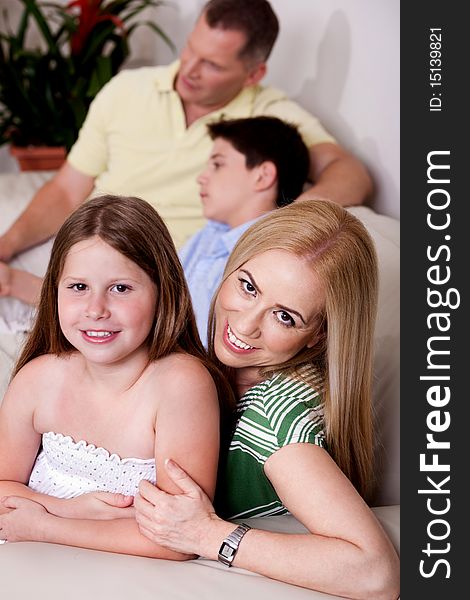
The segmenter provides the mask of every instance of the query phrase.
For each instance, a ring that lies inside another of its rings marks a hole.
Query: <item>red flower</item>
[[[73,0],[67,5],[67,9],[79,9],[78,22],[78,28],[71,38],[71,48],[72,54],[79,54],[85,46],[88,37],[99,22],[110,21],[114,23],[116,27],[120,29],[125,36],[125,27],[124,23],[120,18],[109,12],[109,7],[102,5],[105,0]]]

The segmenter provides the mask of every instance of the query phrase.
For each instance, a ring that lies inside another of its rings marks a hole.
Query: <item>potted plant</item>
[[[34,0],[18,0],[23,6],[20,22],[13,32],[4,13],[7,32],[0,33],[0,145],[10,142],[13,155],[21,148],[53,147],[61,152],[62,160],[76,139],[92,100],[105,83],[116,73],[129,53],[129,38],[138,26],[145,25],[158,35],[174,50],[171,40],[154,22],[142,19],[141,12],[147,8],[160,6],[165,3],[158,0],[73,0],[67,4]],[[26,40],[29,28],[34,24],[40,36],[40,47],[30,48]]]

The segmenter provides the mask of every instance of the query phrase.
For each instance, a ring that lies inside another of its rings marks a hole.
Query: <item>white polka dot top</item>
[[[101,491],[111,492],[134,496],[138,490],[139,482],[144,479],[156,483],[156,468],[154,459],[121,458],[116,454],[111,454],[104,448],[95,446],[84,441],[75,442],[70,436],[64,436],[59,433],[48,432],[42,435],[42,449],[35,462],[29,481],[29,487],[35,491],[60,498],[72,498],[88,492]]]

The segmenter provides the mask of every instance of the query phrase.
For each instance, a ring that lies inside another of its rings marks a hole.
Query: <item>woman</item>
[[[143,481],[135,503],[140,531],[157,543],[180,552],[193,553],[251,570],[288,583],[351,598],[394,599],[398,597],[398,556],[367,504],[372,474],[371,375],[373,332],[377,300],[377,263],[372,241],[361,223],[340,206],[321,200],[297,203],[275,211],[251,227],[234,248],[211,308],[211,352],[225,368],[240,399],[227,456],[222,458],[218,505],[225,519],[291,513],[310,531],[309,535],[282,534],[240,527],[218,517],[206,495],[174,461],[166,460],[167,472],[183,493],[174,497]]]

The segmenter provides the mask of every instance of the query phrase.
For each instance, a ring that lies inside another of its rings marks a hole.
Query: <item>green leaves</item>
[[[129,38],[139,26],[146,26],[158,36],[174,51],[173,43],[157,24],[148,20],[139,20],[140,13],[149,7],[158,8],[166,3],[158,0],[72,0],[68,5],[34,0],[15,0],[23,5],[23,12],[15,32],[7,25],[7,33],[0,33],[0,144],[12,142],[18,145],[64,145],[69,149],[77,137],[91,101],[103,86],[118,70],[129,54]],[[29,27],[35,27],[41,36],[41,49],[32,49],[25,44]]]

